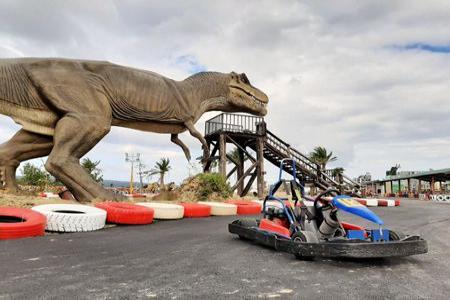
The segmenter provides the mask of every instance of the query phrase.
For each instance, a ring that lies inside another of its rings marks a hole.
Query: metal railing
[[[297,150],[290,147],[290,145],[279,138],[267,129],[266,141],[266,145],[272,148],[282,156],[285,157],[293,158],[296,163],[299,169],[307,173],[309,177],[314,178],[327,185],[338,186],[340,185],[329,175],[327,173],[320,170],[320,166],[316,163],[312,161],[306,156]]]
[[[246,115],[226,113],[223,113],[219,115],[212,118],[205,123],[205,136],[211,135],[216,133],[225,132],[242,133],[260,135],[265,135],[265,126],[264,119],[261,117]]]

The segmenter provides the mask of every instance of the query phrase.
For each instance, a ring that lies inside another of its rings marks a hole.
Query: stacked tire
[[[142,202],[138,203],[135,204],[142,206],[143,206],[154,209],[154,218],[156,219],[169,220],[182,219],[184,215],[184,207],[180,205],[156,202]]]
[[[260,213],[262,208],[260,204],[251,201],[239,200],[228,200],[227,203],[237,205],[237,214],[240,215],[255,215]]]
[[[196,218],[207,217],[211,216],[211,206],[209,206],[204,204],[194,203],[185,203],[183,202],[178,204],[184,207],[184,213],[183,217],[186,218]]]
[[[45,215],[39,213],[29,209],[19,208],[4,207],[0,207],[0,240],[25,238],[28,237],[43,236],[45,233],[46,219]]]
[[[154,209],[151,208],[133,204],[120,202],[103,202],[95,204],[95,207],[105,210],[107,213],[107,217],[106,221],[110,223],[128,225],[141,225],[150,224],[153,222],[154,214]]]
[[[197,203],[201,204],[211,206],[211,215],[216,216],[223,216],[236,215],[237,213],[237,205],[228,203],[218,202],[212,202],[202,201]]]
[[[86,205],[72,204],[48,204],[44,205],[37,205],[31,209],[44,215],[47,217],[46,229],[47,231],[60,232],[80,232],[93,231],[102,229],[105,225],[107,214],[105,210]]]

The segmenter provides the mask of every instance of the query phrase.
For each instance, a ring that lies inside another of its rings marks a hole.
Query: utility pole
[[[144,192],[143,191],[143,176],[142,176],[144,172],[142,170],[145,166],[139,159],[138,166],[138,171],[140,183],[140,193]]]
[[[140,163],[140,153],[136,153],[128,154],[130,153],[125,153],[125,161],[131,163],[131,168],[130,185],[130,189],[129,193],[132,194],[133,194],[134,188],[134,181],[133,177],[134,169],[134,163]]]

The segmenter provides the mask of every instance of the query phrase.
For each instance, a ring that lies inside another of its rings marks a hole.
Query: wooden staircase
[[[245,150],[249,148],[256,152],[261,154],[265,160],[279,167],[282,159],[291,158],[295,161],[296,171],[296,175],[299,181],[305,184],[311,184],[320,189],[335,188],[339,190],[343,193],[349,194],[359,190],[359,185],[344,174],[338,179],[333,177],[332,170],[322,170],[320,165],[310,160],[308,156],[299,151],[267,129],[263,118],[244,115],[223,113],[207,121],[205,125],[205,137],[209,144],[214,146],[211,155],[211,159],[219,159],[227,154],[214,156],[218,150],[220,151],[220,135],[223,139],[222,148],[225,143],[230,142],[247,154],[252,161],[257,161],[258,155],[254,157]],[[286,160],[281,168],[285,171],[292,175],[292,163]],[[248,176],[257,174],[250,173]],[[205,172],[210,164],[208,163]],[[245,191],[249,191],[246,187]]]

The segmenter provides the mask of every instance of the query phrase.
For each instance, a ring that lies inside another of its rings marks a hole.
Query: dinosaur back
[[[25,108],[42,109],[46,109],[46,105],[40,96],[37,90],[30,79],[25,69],[21,63],[18,63],[14,60],[5,59],[7,60],[0,60],[0,101],[4,101]]]

